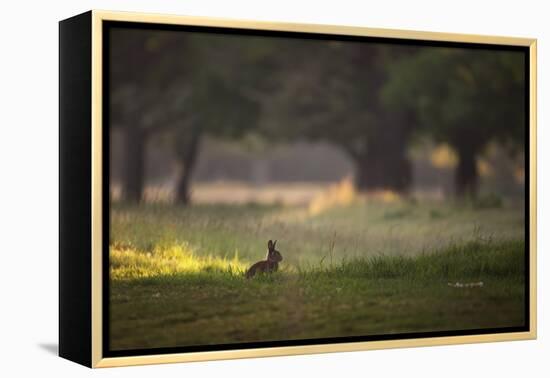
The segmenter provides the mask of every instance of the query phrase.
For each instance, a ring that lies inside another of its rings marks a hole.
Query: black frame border
[[[91,170],[92,161],[91,156],[92,145],[91,141],[92,55],[92,12],[90,11],[59,22],[59,199],[59,293],[59,334],[59,356],[86,366],[92,367],[92,312],[91,293],[92,289],[91,250],[91,221],[92,217]]]

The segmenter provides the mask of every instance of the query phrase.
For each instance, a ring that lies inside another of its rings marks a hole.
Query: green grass
[[[363,204],[331,210],[314,217],[294,208],[213,206],[174,208],[165,206],[115,207],[112,215],[111,266],[111,346],[114,350],[290,339],[294,339],[518,326],[524,324],[524,267],[523,216],[522,208],[508,207],[478,210],[430,204]],[[278,246],[284,257],[279,273],[245,280],[242,273],[251,263],[264,257],[266,240],[279,239]],[[448,283],[484,282],[482,287],[454,288]]]
[[[306,210],[276,206],[232,206],[222,205],[212,206],[202,205],[187,207],[163,205],[153,205],[137,207],[115,206],[111,218],[111,244],[123,244],[144,252],[183,244],[190,246],[197,255],[232,258],[236,255],[245,262],[255,261],[263,257],[268,239],[278,239],[278,246],[288,264],[293,265],[305,262],[315,262],[332,254],[334,259],[361,257],[369,255],[414,255],[420,253],[440,250],[452,243],[464,243],[481,238],[495,240],[524,240],[524,212],[522,204],[495,209],[475,209],[469,206],[456,206],[433,203],[421,204],[400,203],[392,204],[369,203],[334,208],[315,216],[310,216]]]

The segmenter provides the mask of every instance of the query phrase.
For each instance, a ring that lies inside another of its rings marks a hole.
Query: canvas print
[[[526,220],[527,146],[527,53],[526,48],[237,30],[112,23],[105,31],[106,131],[108,154],[108,223],[106,325],[106,352],[130,354],[134,351],[197,350],[265,345],[299,344],[526,330],[528,320]]]

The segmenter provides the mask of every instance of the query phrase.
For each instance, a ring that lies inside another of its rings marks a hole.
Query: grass
[[[141,251],[151,251],[155,248],[187,244],[199,255],[232,258],[236,255],[245,262],[255,261],[263,257],[268,239],[279,239],[278,246],[289,265],[318,261],[332,252],[335,259],[363,257],[367,255],[410,255],[439,250],[453,243],[459,244],[482,238],[497,240],[524,240],[524,219],[523,205],[509,206],[497,209],[489,208],[477,209],[467,206],[442,205],[437,203],[415,204],[403,202],[394,204],[372,203],[335,207],[312,217],[306,209],[278,206],[258,206],[202,205],[187,207],[163,205],[152,205],[137,207],[116,205],[111,216],[111,244],[127,245]]]
[[[524,325],[524,255],[522,209],[510,207],[476,210],[429,204],[368,204],[337,208],[311,217],[297,208],[250,206],[202,206],[187,208],[172,208],[165,206],[115,207],[112,214],[111,267],[111,346],[114,350],[291,339],[506,327]],[[267,238],[279,239],[278,247],[285,258],[278,273],[249,280],[244,279],[243,272],[251,263],[264,257]],[[483,287],[459,288],[448,285],[455,283],[483,282]]]
[[[211,256],[201,257],[195,255],[188,245],[174,245],[166,248],[156,247],[150,252],[140,252],[135,250],[128,246],[118,245],[111,247],[110,258],[110,276],[112,280],[131,279],[139,279],[162,276],[177,276],[182,274],[205,273],[218,273],[241,274],[245,268],[245,265],[239,261],[236,255],[231,261],[226,258],[215,257]]]

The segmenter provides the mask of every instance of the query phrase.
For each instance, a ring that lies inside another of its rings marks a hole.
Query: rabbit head
[[[279,262],[283,260],[283,258],[280,252],[275,249],[276,244],[277,240],[276,239],[273,243],[270,239],[268,242],[268,249],[267,260],[271,262]]]

